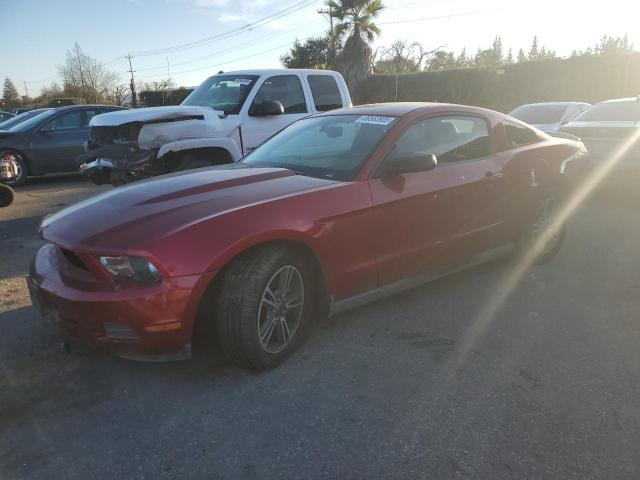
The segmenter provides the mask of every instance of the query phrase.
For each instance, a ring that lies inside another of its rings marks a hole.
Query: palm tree
[[[370,73],[372,52],[369,43],[373,41],[376,35],[380,35],[380,29],[373,21],[384,7],[381,0],[328,0],[328,4],[333,17],[339,21],[333,29],[333,36],[337,39],[347,36],[344,46],[338,60],[339,69],[343,74],[348,86],[352,92],[357,93],[357,87]]]

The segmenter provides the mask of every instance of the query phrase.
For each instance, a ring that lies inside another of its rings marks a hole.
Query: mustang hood
[[[233,164],[168,175],[117,188],[72,206],[44,219],[41,225],[41,235],[47,240],[70,249],[90,251],[96,253],[127,253],[133,251],[148,251],[155,242],[200,222],[209,221],[227,213],[280,198],[327,186],[338,182],[297,175],[290,170],[279,168],[259,168]]]

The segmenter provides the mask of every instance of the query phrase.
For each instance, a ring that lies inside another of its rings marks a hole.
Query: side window
[[[298,77],[294,75],[283,75],[281,76],[274,76],[267,79],[262,85],[258,91],[254,99],[254,104],[266,101],[279,101],[283,104],[285,114],[306,113],[307,111],[306,103],[301,83]]]
[[[82,123],[81,128],[89,128],[89,124],[91,120],[94,116],[105,112],[105,110],[84,110],[84,114]]]
[[[327,75],[310,75],[307,77],[312,94],[315,107],[317,111],[327,111],[343,107],[342,106],[342,100],[338,86],[334,77]]]
[[[505,121],[504,126],[507,142],[510,147],[517,147],[532,144],[541,141],[536,132],[526,126],[507,121]]]
[[[455,162],[482,158],[491,154],[491,144],[488,123],[482,118],[470,116],[446,116],[426,119],[415,124],[405,131],[396,144],[395,150],[398,155],[409,154],[434,154],[439,163]]]
[[[56,131],[66,131],[78,129],[80,128],[82,112],[79,110],[66,113],[61,115],[57,117],[50,122],[46,124],[45,129]]]
[[[570,105],[567,109],[564,116],[563,121],[565,123],[569,122],[576,118],[581,112],[581,110],[580,106],[576,105]]]

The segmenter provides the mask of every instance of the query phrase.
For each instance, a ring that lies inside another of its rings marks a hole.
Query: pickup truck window
[[[308,75],[308,80],[312,94],[315,107],[317,111],[326,111],[336,109],[342,107],[342,100],[339,89],[334,77],[327,75]]]
[[[298,77],[294,75],[281,75],[270,77],[263,82],[254,99],[254,105],[266,101],[279,101],[283,104],[285,114],[303,113],[307,113],[307,107],[301,83]]]
[[[182,105],[199,106],[210,107],[228,114],[238,114],[242,106],[253,87],[258,77],[254,75],[216,75],[208,79],[192,92],[182,103]]]

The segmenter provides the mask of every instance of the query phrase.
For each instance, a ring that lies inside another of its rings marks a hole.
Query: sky
[[[328,29],[328,20],[316,11],[323,7],[324,0],[112,0],[107,1],[81,0],[0,0],[0,18],[5,28],[0,45],[0,81],[9,76],[23,94],[37,95],[42,87],[58,80],[57,66],[64,62],[65,52],[77,41],[85,52],[101,61],[120,75],[122,83],[128,83],[130,66],[124,56],[131,53],[136,82],[162,80],[169,75],[177,85],[196,86],[208,76],[223,70],[281,67],[280,58],[295,40],[319,35]],[[383,33],[374,42],[373,48],[387,46],[398,39],[420,43],[428,50],[440,47],[459,53],[464,47],[471,54],[479,48],[488,48],[496,35],[500,35],[506,50],[528,49],[534,36],[538,36],[541,44],[563,55],[592,46],[604,35],[616,36],[628,34],[635,46],[640,48],[640,30],[637,26],[640,10],[640,0],[535,0],[382,0],[386,8],[376,20]],[[7,25],[18,25],[19,36],[8,34]],[[294,5],[293,12],[263,20]]]

